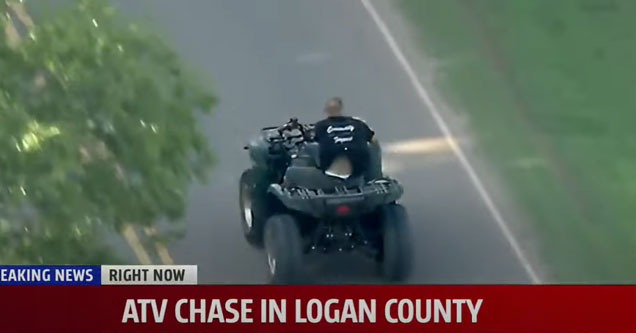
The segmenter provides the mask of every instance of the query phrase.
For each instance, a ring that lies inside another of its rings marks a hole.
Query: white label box
[[[101,285],[196,285],[198,280],[198,270],[196,265],[101,265]]]

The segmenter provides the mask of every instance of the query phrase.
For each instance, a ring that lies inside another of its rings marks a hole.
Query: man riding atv
[[[321,169],[326,172],[332,167],[339,169],[347,168],[346,164],[350,161],[353,164],[351,176],[356,177],[363,174],[369,162],[369,143],[375,142],[375,133],[365,122],[357,118],[345,116],[343,114],[343,104],[341,98],[332,98],[327,103],[324,110],[328,117],[324,120],[320,121],[315,124],[315,140],[320,144],[320,153]]]
[[[356,251],[374,259],[378,264],[383,277],[391,281],[404,280],[410,271],[411,247],[408,217],[405,209],[397,203],[404,191],[397,180],[384,176],[381,169],[381,155],[372,130],[362,120],[342,115],[342,100],[335,98],[329,101],[324,109],[328,117],[314,125],[302,124],[294,118],[281,126],[263,128],[259,136],[246,146],[253,166],[241,174],[239,199],[243,232],[246,239],[252,245],[265,248],[271,282],[287,284],[302,281],[303,255],[314,252],[323,253]]]

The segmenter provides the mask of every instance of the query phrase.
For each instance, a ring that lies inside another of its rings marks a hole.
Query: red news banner
[[[420,332],[425,331],[472,332],[636,332],[636,286],[371,286],[350,286],[4,286],[0,288],[0,316],[3,332],[262,332]]]

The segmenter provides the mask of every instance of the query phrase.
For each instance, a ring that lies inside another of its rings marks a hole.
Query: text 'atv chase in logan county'
[[[316,299],[305,300],[295,299],[292,309],[293,324],[314,324],[322,322],[333,323],[378,323],[378,310],[382,311],[380,320],[393,324],[422,323],[476,323],[484,299],[390,299],[379,307],[376,300],[331,299],[323,301]],[[254,307],[254,299],[229,299],[225,300],[213,299],[180,299],[174,305],[174,319],[179,323],[255,323],[255,317],[258,323],[289,323],[287,300],[261,299],[259,307]],[[122,323],[163,323],[166,317],[168,299],[127,299],[123,313]]]

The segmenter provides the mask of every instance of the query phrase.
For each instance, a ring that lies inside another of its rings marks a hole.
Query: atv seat
[[[319,157],[319,147],[317,143],[311,142],[304,145],[297,155],[293,157],[290,164],[293,166],[310,167],[314,167],[318,168],[320,166]]]
[[[325,174],[321,170],[314,167],[292,165],[287,170],[284,179],[283,186],[288,187],[301,187],[309,189],[331,190],[337,187],[355,187],[364,185],[364,177],[353,177],[355,178],[345,180]]]
[[[383,177],[382,166],[382,154],[381,149],[379,144],[374,142],[369,144],[369,163],[366,168],[365,177],[366,181],[370,181],[375,179],[379,179]],[[321,166],[320,157],[320,145],[316,142],[310,142],[305,145],[305,150],[304,152],[308,160],[313,160],[311,165],[317,166]]]
[[[316,142],[307,142],[299,153],[291,162],[291,167],[297,167],[320,168],[321,164],[320,159],[320,145]],[[375,179],[379,179],[383,177],[381,151],[379,145],[375,143],[370,143],[369,148],[370,158],[369,163],[366,168],[365,176],[364,177],[365,181],[371,181]],[[333,165],[328,169],[333,169],[336,171],[344,169],[346,170],[349,166],[335,158]],[[328,177],[333,181],[338,181],[337,177]],[[315,172],[307,170],[304,174],[307,175]],[[319,171],[320,175],[315,177],[324,177],[325,175]],[[298,171],[292,171],[293,174]]]

